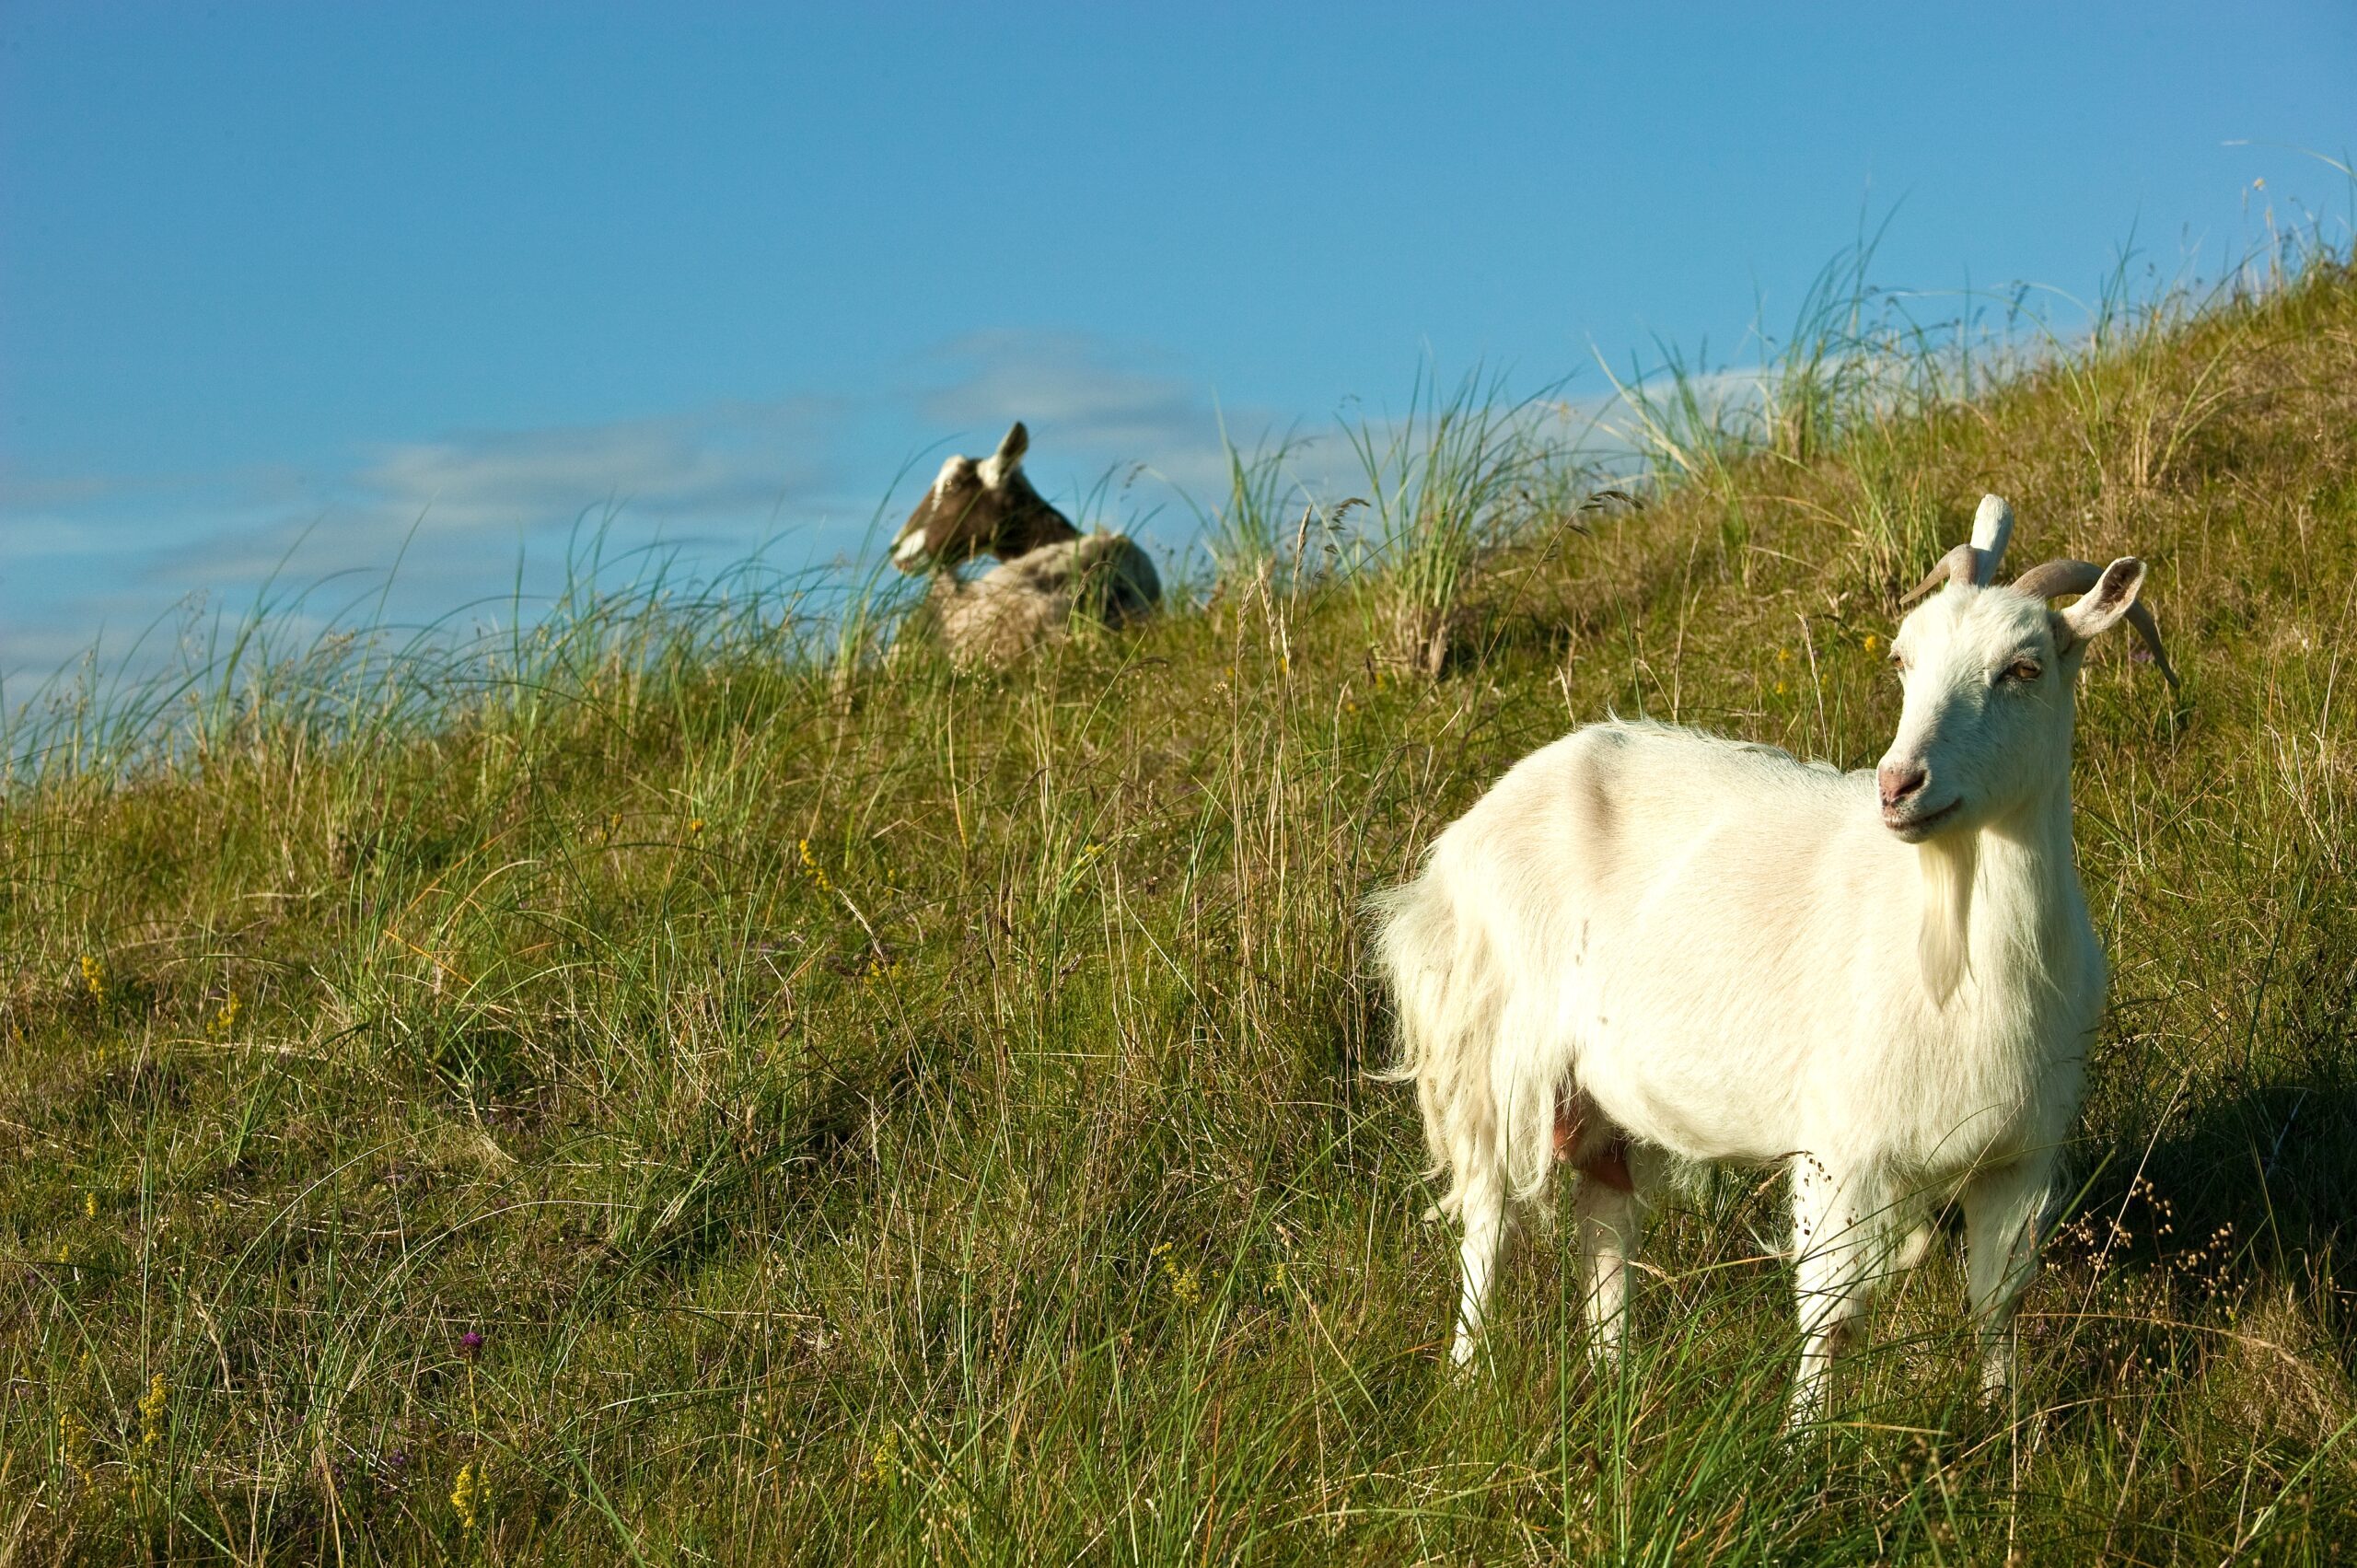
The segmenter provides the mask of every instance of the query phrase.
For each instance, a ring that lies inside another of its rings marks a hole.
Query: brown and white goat
[[[1024,424],[1016,422],[991,457],[979,461],[962,455],[950,457],[898,535],[891,555],[901,571],[935,573],[930,606],[949,655],[958,663],[1004,666],[1042,643],[1062,639],[1077,623],[1120,628],[1150,615],[1160,600],[1159,576],[1145,552],[1125,535],[1099,531],[1084,535],[1032,486],[1021,465],[1029,440]],[[970,583],[959,578],[956,568],[986,553],[1003,563]]]

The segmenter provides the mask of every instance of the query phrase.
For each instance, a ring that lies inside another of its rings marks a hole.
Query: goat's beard
[[[1923,985],[1935,1006],[1944,1007],[1970,967],[1969,940],[1970,904],[1977,866],[1978,834],[1947,834],[1918,845],[1923,885],[1922,911],[1918,943]]]

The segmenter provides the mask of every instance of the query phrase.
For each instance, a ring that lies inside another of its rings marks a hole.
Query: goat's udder
[[[1633,1183],[1627,1163],[1627,1142],[1625,1136],[1616,1134],[1599,1147],[1582,1148],[1587,1109],[1576,1090],[1559,1095],[1554,1121],[1554,1153],[1556,1160],[1570,1163],[1584,1176],[1621,1192],[1633,1192]]]

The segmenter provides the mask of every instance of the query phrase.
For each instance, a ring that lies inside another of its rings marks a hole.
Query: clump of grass
[[[2124,250],[2098,296],[2084,352],[2056,355],[2053,374],[2066,399],[2081,448],[2103,490],[2128,496],[2158,489],[2175,477],[2189,447],[2235,392],[2230,369],[2247,354],[2237,331],[2247,323],[2241,312],[2204,310],[2202,292],[2180,280],[2139,292],[2131,275],[2133,250]],[[2184,375],[2188,326],[2199,318],[2212,323],[2189,377]]]
[[[1296,435],[1263,439],[1248,451],[1231,438],[1222,422],[1221,444],[1227,471],[1227,494],[1216,505],[1207,505],[1188,498],[1198,522],[1198,536],[1211,558],[1214,586],[1224,588],[1271,580],[1283,563],[1293,513],[1317,506],[1294,466],[1308,444]]]
[[[1584,512],[1596,454],[1544,405],[1420,383],[1408,422],[1358,432],[1366,507],[1312,505],[1269,455],[1239,459],[1233,573],[1217,601],[983,679],[885,651],[894,600],[835,615],[810,585],[755,570],[715,583],[592,571],[544,617],[319,640],[255,626],[236,653],[141,686],[61,686],[11,734],[0,831],[0,1529],[24,1561],[993,1561],[2328,1562],[2355,1516],[2347,1221],[2357,1189],[2357,780],[2342,664],[2357,596],[2357,279],[2339,259],[2168,319],[2138,354],[2047,363],[1909,402],[1834,364],[1856,335],[1846,281],[1839,332],[1718,464]],[[2075,1159],[2081,1188],[2028,1304],[2021,1386],[2003,1409],[1976,1402],[1955,1262],[1942,1255],[1885,1303],[1829,1426],[1791,1443],[1777,1427],[1794,1343],[1776,1181],[1728,1175],[1657,1217],[1623,1367],[1589,1370],[1562,1249],[1527,1245],[1504,1272],[1490,1363],[1460,1380],[1443,1367],[1455,1249],[1426,1225],[1415,1110],[1360,1071],[1384,1049],[1354,912],[1498,772],[1579,716],[1652,711],[1856,766],[1887,739],[1885,577],[1918,563],[1995,486],[2018,506],[2022,555],[2137,550],[2189,689],[2177,708],[2124,656],[2098,655],[2082,691],[2079,853],[2116,975]],[[2149,478],[2088,452],[2086,410],[2201,410]]]
[[[1483,558],[1509,540],[1528,514],[1514,505],[1527,498],[1550,454],[1539,445],[1547,394],[1510,400],[1503,379],[1475,373],[1445,391],[1436,380],[1419,376],[1402,416],[1388,422],[1361,421],[1348,436],[1362,470],[1376,540],[1376,649],[1391,666],[1434,679],[1444,671],[1465,627],[1468,595]]]

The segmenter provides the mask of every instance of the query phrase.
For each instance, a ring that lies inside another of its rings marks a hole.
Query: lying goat
[[[1906,618],[1892,643],[1904,696],[1898,734],[1874,775],[1800,763],[1781,751],[1651,724],[1611,722],[1584,728],[1525,759],[1438,838],[1418,878],[1377,898],[1379,958],[1397,999],[1402,1053],[1392,1075],[1416,1082],[1434,1169],[1454,1179],[1439,1207],[1463,1220],[1462,1291],[1454,1359],[1472,1357],[1510,1200],[1538,1200],[1560,1158],[1584,1173],[1573,1202],[1594,1351],[1618,1352],[1638,1197],[1671,1156],[1701,1162],[1783,1162],[1790,1167],[1803,1351],[1791,1411],[1797,1422],[1821,1411],[1828,1368],[1930,1202],[1959,1200],[1968,1233],[1969,1298],[1981,1328],[1983,1388],[2007,1380],[2012,1309],[2035,1258],[2039,1215],[2081,1097],[2082,1065],[2102,1006],[2107,972],[2077,878],[2071,835],[2070,765],[2075,683],[2090,640],[2129,618],[2174,682],[2141,590],[2143,563],[2053,562],[1992,587],[2012,514],[1995,496],[1982,501],[1974,531],[1904,603],[1946,586]]]
[[[903,572],[936,571],[931,604],[944,642],[958,663],[1005,665],[1039,644],[1063,637],[1076,621],[1119,628],[1150,614],[1160,598],[1159,578],[1146,552],[1126,536],[1102,532],[1083,535],[1037,492],[1020,468],[1028,435],[1020,422],[1014,424],[993,456],[980,462],[962,455],[950,458],[896,539],[891,558]],[[959,580],[955,568],[985,552],[1004,563],[970,583]]]

